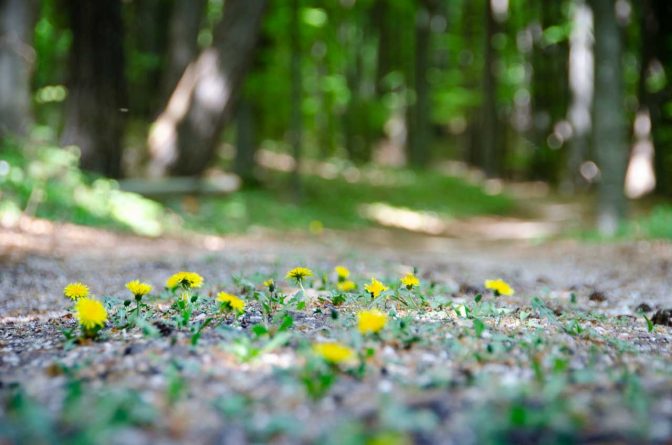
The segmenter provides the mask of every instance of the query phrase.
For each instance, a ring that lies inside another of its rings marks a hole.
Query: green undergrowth
[[[489,196],[478,186],[469,184],[461,179],[434,172],[419,172],[408,170],[369,168],[357,170],[360,178],[351,182],[342,177],[326,179],[316,175],[306,175],[302,177],[302,192],[298,201],[290,189],[290,177],[286,174],[267,171],[263,187],[240,191],[227,197],[200,199],[197,211],[193,213],[183,212],[179,201],[168,204],[182,215],[188,227],[195,230],[209,229],[219,233],[242,232],[256,226],[283,230],[310,229],[318,232],[322,228],[355,229],[388,222],[394,225],[404,218],[415,220],[440,220],[486,214],[504,214],[512,211],[515,201],[504,195]]]
[[[461,179],[436,173],[398,169],[338,167],[330,180],[313,174],[302,177],[302,192],[299,201],[291,191],[289,174],[267,171],[258,188],[241,190],[228,196],[178,196],[160,203],[133,193],[121,191],[116,181],[88,174],[78,169],[78,152],[76,148],[65,149],[45,144],[16,144],[5,141],[0,148],[0,217],[5,221],[17,220],[21,214],[52,220],[132,232],[144,235],[155,236],[170,232],[192,231],[204,233],[242,233],[255,228],[320,231],[324,228],[355,229],[390,222],[395,223],[404,218],[414,220],[439,220],[485,214],[505,214],[514,208],[514,200],[504,195],[489,196],[479,186],[469,184]]]
[[[596,229],[586,230],[575,232],[570,232],[569,235],[588,242],[598,242],[640,240],[672,240],[672,204],[664,203],[657,203],[644,213],[633,217],[621,224],[616,234],[609,237],[601,235]]]
[[[161,234],[171,226],[171,219],[162,205],[136,194],[120,191],[116,181],[84,173],[78,167],[79,156],[77,148],[63,148],[42,144],[25,144],[21,146],[5,141],[0,144],[0,219],[7,221],[17,220],[21,214],[52,220],[133,232],[143,235],[154,236]]]

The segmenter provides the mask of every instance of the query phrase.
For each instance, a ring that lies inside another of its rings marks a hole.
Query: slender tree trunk
[[[92,1],[88,0],[67,0],[68,12],[73,38],[71,53],[68,87],[69,94],[66,104],[66,120],[62,140],[63,145],[75,145],[81,148],[81,164],[84,169],[95,171],[110,177],[121,177],[122,140],[124,129],[124,113],[126,90],[124,71],[123,32],[121,0]]]
[[[624,194],[624,181],[628,150],[626,138],[627,132],[624,113],[624,98],[622,76],[622,50],[621,33],[615,13],[615,0],[592,0],[595,22],[595,93],[593,139],[596,149],[598,163],[601,173],[598,198],[598,230],[605,235],[614,235],[626,211],[626,202]]]
[[[30,81],[32,68],[35,56],[32,46],[33,19],[35,6],[33,0],[0,0],[0,139],[7,135],[26,136],[31,123],[30,102]]]
[[[254,174],[256,145],[254,123],[254,115],[251,103],[249,99],[243,97],[239,101],[237,106],[236,145],[236,153],[234,163],[234,170],[241,179],[244,186],[252,185],[256,182]]]
[[[464,161],[476,167],[483,168],[482,147],[480,139],[480,131],[482,107],[470,109],[468,114],[467,127],[465,131],[466,141],[463,156]],[[480,8],[484,4],[470,1],[465,3],[462,13],[462,17],[463,35],[461,36],[465,47],[469,54],[476,54],[480,44],[478,41],[479,31],[477,26],[482,20],[482,15]],[[465,80],[465,86],[470,89],[477,90],[482,83],[477,75],[470,75]],[[463,62],[464,69],[473,64],[473,56],[468,66]]]
[[[291,110],[289,134],[289,141],[291,146],[294,159],[294,168],[292,174],[292,191],[296,202],[301,201],[302,193],[301,174],[303,121],[302,120],[302,84],[301,61],[301,41],[299,15],[300,9],[300,0],[292,0],[291,5],[290,40],[291,49],[290,72],[291,83],[290,102]]]
[[[169,173],[177,175],[198,175],[206,169],[214,157],[221,130],[230,121],[235,100],[239,93],[256,45],[267,0],[226,0],[223,19],[215,28],[212,47],[207,48],[187,67],[170,99],[166,108],[153,124],[148,141],[151,158],[149,168],[150,176],[161,176]]]
[[[501,146],[504,142],[502,138],[498,136],[498,125],[496,99],[495,54],[492,41],[495,34],[497,26],[492,9],[491,0],[486,0],[486,37],[484,56],[485,60],[484,64],[483,83],[483,100],[481,112],[481,121],[479,138],[481,145],[481,160],[485,173],[487,177],[495,177],[500,173],[499,169],[497,151],[497,145]]]
[[[533,48],[533,75],[532,85],[533,134],[535,149],[532,162],[533,179],[544,180],[557,185],[560,174],[564,174],[565,166],[563,159],[564,152],[561,148],[564,141],[564,136],[555,134],[556,125],[566,117],[567,111],[566,105],[568,69],[567,65],[568,57],[567,45],[563,42],[549,44],[540,32]],[[538,3],[542,29],[547,29],[553,26],[558,26],[562,17],[562,5],[559,1],[545,4]]]
[[[188,65],[196,56],[198,52],[198,37],[208,0],[176,0],[174,5],[169,24],[168,47],[161,85],[163,103],[167,102]]]
[[[591,112],[593,96],[594,73],[594,66],[592,40],[593,16],[591,9],[583,0],[578,0],[574,5],[572,16],[572,33],[570,37],[569,66],[569,84],[571,92],[571,104],[568,111],[568,118],[572,128],[572,136],[570,141],[567,168],[567,189],[576,190],[587,184],[580,173],[581,164],[587,159],[589,151],[591,123]]]
[[[415,54],[413,78],[413,83],[415,95],[415,101],[408,109],[409,120],[408,132],[408,158],[412,166],[419,168],[425,167],[429,161],[429,154],[431,134],[430,115],[430,86],[427,78],[430,62],[431,28],[430,30],[431,11],[427,6],[421,5],[416,12],[415,29]]]

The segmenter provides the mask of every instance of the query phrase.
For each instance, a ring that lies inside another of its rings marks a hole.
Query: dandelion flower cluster
[[[410,273],[402,277],[400,281],[404,286],[409,290],[420,285],[420,281],[414,274]]]
[[[102,303],[96,300],[84,297],[78,300],[75,305],[75,316],[86,333],[93,333],[104,326],[107,319],[107,312]]]
[[[84,284],[80,282],[74,282],[65,286],[63,292],[65,297],[69,298],[76,301],[77,300],[88,297],[89,293],[89,288]]]
[[[245,302],[241,299],[231,294],[224,292],[219,292],[217,296],[217,301],[221,302],[227,309],[235,311],[239,313],[243,313],[245,306]]]
[[[188,289],[193,288],[200,288],[203,283],[203,277],[197,273],[191,272],[186,272],[183,271],[176,273],[169,278],[166,283],[166,287],[170,289],[174,289],[180,286]]]
[[[357,312],[358,328],[361,334],[377,333],[385,327],[387,323],[387,315],[376,309]]]
[[[128,290],[138,299],[152,291],[152,287],[150,284],[142,282],[138,280],[134,280],[129,282],[125,285]]]
[[[501,279],[494,280],[485,280],[485,287],[490,290],[494,291],[495,295],[499,295],[510,296],[514,294],[514,289],[507,283]]]
[[[295,280],[299,282],[303,281],[304,279],[313,275],[313,271],[308,268],[304,267],[297,267],[292,269],[287,273],[286,278]]]
[[[326,361],[332,364],[338,364],[350,361],[355,357],[354,351],[348,347],[336,342],[328,342],[324,343],[314,344],[313,349],[314,353]]]
[[[384,291],[388,290],[388,287],[381,282],[374,278],[372,278],[370,283],[364,286],[365,290],[369,293],[375,298],[379,296]]]

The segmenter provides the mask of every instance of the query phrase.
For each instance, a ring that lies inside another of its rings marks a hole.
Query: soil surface
[[[664,243],[580,244],[576,242],[491,241],[439,238],[383,229],[315,235],[263,233],[229,238],[207,237],[148,239],[81,227],[34,221],[20,228],[0,230],[0,443],[436,443],[457,444],[508,443],[672,443],[672,327],[647,320],[665,320],[663,309],[672,309],[672,244]],[[193,330],[210,316],[208,302],[195,307],[189,327],[178,327],[170,294],[163,292],[147,300],[146,323],[127,327],[118,320],[128,296],[123,284],[137,277],[161,289],[167,277],[179,270],[197,271],[206,279],[199,301],[209,301],[220,290],[246,296],[248,306],[243,317],[217,316],[192,345]],[[385,332],[373,339],[357,335],[354,314],[368,303],[364,295],[354,296],[336,308],[331,300],[335,265],[347,265],[360,288],[374,275],[390,286],[416,267],[426,305],[384,304],[391,317]],[[111,320],[96,341],[69,341],[63,332],[78,332],[69,301],[62,296],[62,288],[71,281],[87,282],[93,294],[109,303]],[[279,316],[268,322],[251,292],[263,292],[262,280],[273,276],[283,292],[291,298],[299,289],[284,279],[286,271],[301,264],[317,272],[305,291],[305,307],[288,307],[281,313],[294,319],[286,332],[274,334]],[[336,339],[358,350],[363,356],[359,367],[334,367],[335,382],[321,398],[310,398],[304,380],[319,378],[307,372],[311,343]],[[496,296],[483,290],[484,279],[503,278],[516,289],[514,297]],[[256,324],[271,326],[271,336],[252,333]]]

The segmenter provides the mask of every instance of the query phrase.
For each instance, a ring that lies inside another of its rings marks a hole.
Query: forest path
[[[644,302],[652,306],[672,306],[668,291],[672,286],[672,243],[645,241],[607,244],[584,243],[568,239],[556,241],[467,239],[427,236],[411,232],[379,228],[352,232],[325,232],[321,235],[262,233],[251,235],[222,237],[208,236],[145,238],[92,228],[34,220],[16,229],[0,231],[0,286],[4,290],[0,310],[7,314],[67,307],[59,292],[67,282],[78,280],[90,282],[95,293],[117,295],[124,292],[123,283],[137,277],[159,285],[176,269],[212,270],[212,280],[220,280],[234,272],[247,275],[257,272],[282,274],[285,269],[296,264],[305,264],[326,272],[338,264],[346,264],[365,276],[416,267],[425,278],[478,288],[486,278],[499,277],[507,279],[524,295],[567,295],[572,292],[592,306],[614,313],[632,313],[633,308]],[[607,300],[599,302],[586,300],[594,292],[602,293]],[[494,232],[501,222],[497,221],[489,225]]]
[[[579,244],[573,241],[536,242],[451,239],[383,229],[344,233],[325,231],[321,236],[270,233],[222,238],[208,237],[146,239],[94,229],[34,222],[38,226],[0,232],[0,403],[0,431],[15,431],[16,443],[39,443],[29,425],[40,424],[49,443],[71,440],[73,412],[88,413],[73,429],[96,438],[95,443],[177,444],[182,443],[327,443],[324,437],[337,437],[336,443],[362,443],[390,432],[412,435],[413,441],[380,443],[482,444],[491,443],[669,443],[672,433],[671,330],[666,326],[654,326],[652,331],[634,308],[642,303],[669,309],[672,272],[672,243]],[[312,343],[336,340],[358,345],[354,313],[367,304],[396,304],[391,300],[352,299],[337,308],[315,296],[330,293],[308,288],[305,308],[290,307],[292,341],[273,345],[274,338],[254,337],[252,325],[264,323],[259,304],[249,299],[246,314],[236,320],[218,315],[211,298],[218,291],[239,292],[231,276],[244,276],[259,290],[263,279],[275,276],[283,292],[292,295],[297,288],[283,278],[287,270],[299,264],[330,276],[335,265],[346,265],[360,286],[373,275],[394,287],[400,276],[417,266],[423,293],[444,306],[418,309],[397,305],[396,314],[378,339],[365,339],[373,355],[365,361],[366,375],[360,378],[342,372],[324,400],[311,401],[301,377]],[[128,298],[124,283],[138,277],[160,289],[168,276],[180,269],[202,273],[206,283],[188,328],[177,326],[170,296],[152,298],[146,311],[157,332],[148,333],[119,321],[124,308],[118,299],[101,340],[69,346],[62,332],[77,328],[61,290],[68,281],[85,281],[96,296]],[[474,298],[487,278],[504,277],[516,290],[516,296],[495,298],[486,293],[482,304]],[[13,407],[12,417],[2,417],[17,387],[33,400],[23,412]],[[217,326],[206,328],[195,346],[192,333],[208,316],[217,320]],[[526,425],[510,419],[515,409],[538,421]],[[361,440],[340,440],[351,428],[361,432]],[[79,385],[86,389],[78,395],[64,394]],[[459,313],[468,306],[476,318]],[[150,425],[142,412],[154,413]],[[115,412],[126,413],[119,425]],[[36,407],[49,407],[46,416]],[[485,331],[477,333],[477,319]]]

